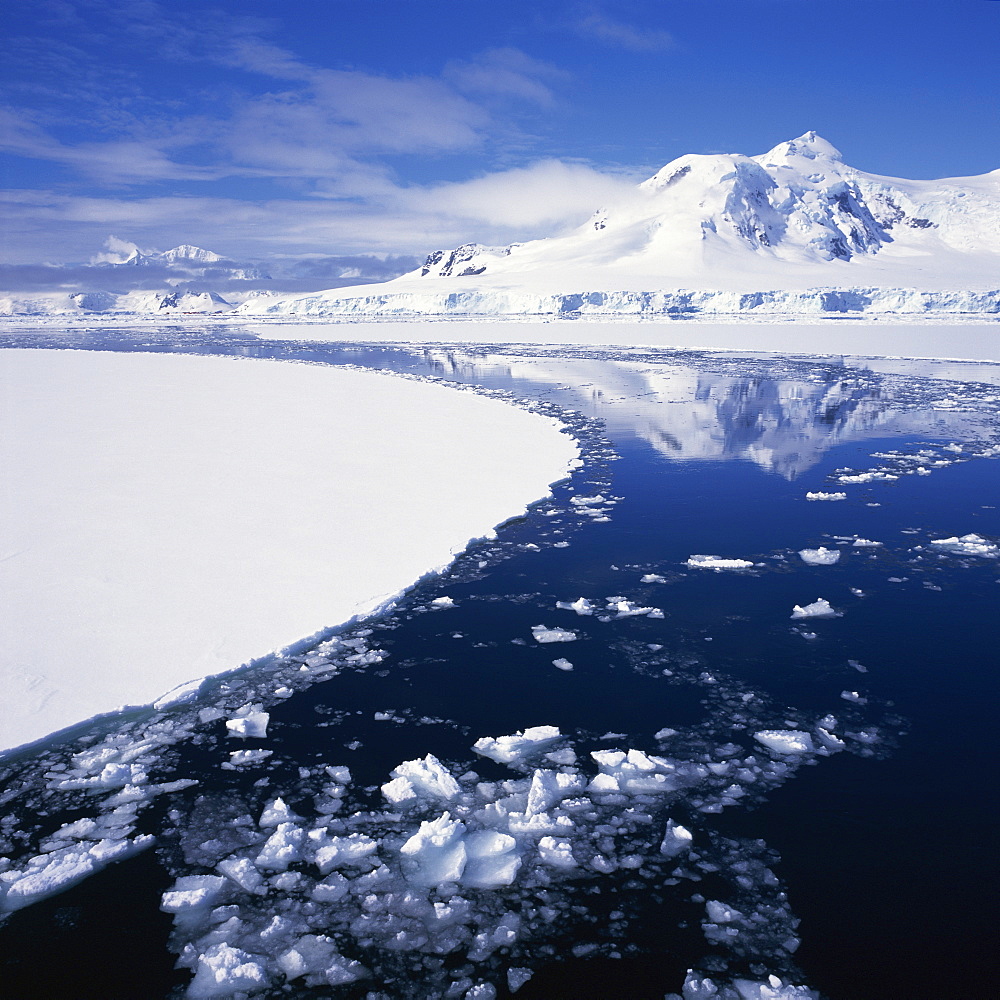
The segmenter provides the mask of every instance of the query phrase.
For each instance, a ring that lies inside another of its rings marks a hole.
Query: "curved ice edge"
[[[457,559],[478,543],[493,540],[505,526],[526,516],[532,507],[552,497],[552,488],[570,479],[575,471],[584,467],[578,440],[570,424],[549,412],[541,412],[530,403],[507,391],[450,382],[437,376],[395,372],[358,365],[341,365],[336,367],[363,371],[389,377],[440,385],[458,392],[467,392],[495,400],[530,413],[551,424],[556,432],[573,438],[576,452],[546,486],[545,492],[512,512],[492,527],[460,544],[452,546],[448,559],[430,568],[392,594],[383,594],[357,607],[350,617],[338,623],[326,626],[307,636],[226,669],[182,682],[151,702],[121,705],[78,721],[33,740],[0,749],[0,761],[5,762],[69,740],[92,729],[95,724],[118,722],[128,715],[141,719],[154,713],[188,705],[205,691],[206,685],[245,670],[266,669],[282,659],[298,655],[315,645],[367,620],[380,617],[392,611],[401,599],[423,584],[446,573]],[[548,406],[549,411],[556,411],[558,407]]]

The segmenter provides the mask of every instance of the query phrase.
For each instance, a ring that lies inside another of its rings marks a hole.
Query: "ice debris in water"
[[[930,544],[940,551],[959,556],[974,556],[984,558],[1000,558],[1000,545],[995,544],[976,534],[971,533],[959,537],[955,536],[948,538],[931,540]]]
[[[765,747],[781,754],[796,754],[812,752],[815,748],[810,734],[806,732],[797,730],[764,730],[754,734],[754,738]]]
[[[574,611],[577,615],[586,616],[593,615],[595,610],[594,604],[584,597],[580,597],[576,601],[570,602],[556,602],[556,608],[558,609]]]
[[[475,741],[474,752],[520,772],[508,779],[482,780],[474,771],[453,769],[432,755],[399,763],[381,789],[386,805],[348,814],[339,808],[352,778],[346,767],[315,768],[322,783],[311,814],[303,788],[264,801],[257,822],[241,804],[224,819],[204,795],[189,815],[174,813],[186,862],[201,869],[197,874],[182,873],[162,898],[162,908],[175,918],[171,946],[192,976],[186,995],[193,998],[259,994],[301,979],[304,988],[321,990],[370,978],[407,998],[495,998],[503,979],[512,992],[530,979],[532,955],[549,961],[564,923],[602,876],[620,873],[638,887],[697,877],[696,871],[732,871],[742,893],[734,903],[710,899],[703,927],[706,936],[738,953],[789,954],[797,945],[795,922],[773,873],[735,840],[727,855],[716,838],[701,835],[691,819],[735,804],[756,788],[764,792],[791,776],[803,755],[821,756],[844,748],[834,716],[825,716],[811,734],[804,729],[760,730],[754,738],[773,752],[764,756],[715,739],[692,759],[662,756],[634,748],[593,750],[585,767],[557,727],[543,726]],[[698,994],[686,983],[684,997],[807,997],[782,983],[745,980]],[[688,818],[683,826],[670,816],[679,806]],[[583,939],[581,956],[599,948]],[[677,734],[664,728],[658,738]]]
[[[532,755],[547,749],[564,738],[557,727],[549,726],[538,726],[528,728],[515,734],[493,738],[483,737],[477,740],[472,749],[478,754],[489,758],[499,763],[508,764],[519,762]]]
[[[449,596],[443,596],[435,599],[430,602],[431,606],[439,608],[451,608],[456,606],[454,599]]]
[[[663,584],[667,582],[666,578],[657,574],[645,574],[640,578],[640,583],[645,584]]]
[[[245,767],[250,767],[263,762],[273,755],[273,751],[261,749],[247,750],[233,751],[229,753],[230,760],[221,763],[220,768],[228,770],[234,770]]]
[[[794,605],[790,618],[797,619],[816,617],[837,617],[841,616],[841,612],[836,611],[826,599],[819,598],[812,603],[805,606]]]
[[[536,641],[543,644],[557,642],[567,642],[576,640],[577,636],[573,631],[557,628],[549,628],[544,625],[539,625],[531,627],[532,635]]]
[[[256,703],[242,706],[226,722],[227,735],[245,738],[265,738],[270,717],[268,713],[263,711],[261,705]]]
[[[836,564],[839,560],[841,555],[840,551],[836,549],[830,549],[820,546],[819,548],[799,550],[798,554],[804,563],[811,565],[823,566]]]
[[[817,491],[815,492],[807,492],[805,496],[808,501],[835,501],[846,500],[847,496],[846,492],[829,492]]]
[[[552,661],[554,666],[563,671],[572,671],[574,667],[573,663],[564,658],[557,658]]]
[[[708,978],[703,978],[694,971],[689,971],[685,979],[681,994],[668,994],[664,1000],[819,1000],[819,994],[807,987],[787,982],[772,974],[764,982],[741,979],[735,979],[730,983],[724,983]]]
[[[615,618],[642,616],[653,618],[664,618],[663,613],[661,609],[653,607],[645,607],[637,605],[624,596],[608,596],[606,611],[614,613]]]
[[[686,565],[690,568],[710,569],[718,571],[729,570],[737,570],[753,568],[754,564],[752,561],[735,558],[725,558],[715,555],[694,554],[686,560]]]
[[[867,547],[871,548],[878,547],[882,547],[884,543],[877,541],[859,537],[853,540],[853,547]]]

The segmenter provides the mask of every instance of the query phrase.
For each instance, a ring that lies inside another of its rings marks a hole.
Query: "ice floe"
[[[814,748],[811,735],[806,732],[795,730],[767,730],[754,733],[754,739],[769,749],[782,754],[799,754],[811,752]]]
[[[830,617],[840,617],[842,613],[835,610],[826,599],[819,598],[815,601],[805,606],[794,605],[790,618],[794,619]]]
[[[708,569],[718,571],[751,569],[754,565],[753,561],[736,558],[726,558],[715,555],[696,554],[690,556],[685,563],[689,568]]]
[[[802,561],[809,565],[824,566],[836,564],[840,560],[841,554],[839,549],[828,549],[821,546],[815,549],[807,549],[799,550],[798,554]]]
[[[937,551],[960,556],[970,556],[995,559],[1000,557],[1000,545],[989,541],[978,534],[970,533],[969,534],[941,539],[932,539],[929,544],[936,547]]]
[[[0,750],[17,746],[123,706],[154,703],[162,710],[197,696],[201,681],[376,610],[425,575],[447,566],[462,549],[549,493],[549,485],[567,474],[580,451],[555,416],[512,404],[508,396],[342,367],[166,353],[11,349],[0,352],[3,399],[20,432],[0,439],[0,460],[7,488],[0,499],[0,550],[12,556],[0,562],[0,643],[6,652]],[[614,500],[597,494],[578,508],[606,511]],[[486,455],[472,476],[454,455]],[[248,720],[234,728],[238,736],[253,737]]]
[[[574,631],[557,628],[550,628],[544,625],[538,625],[531,628],[533,638],[539,643],[545,644],[557,642],[567,642],[576,640],[578,637]]]
[[[846,492],[834,492],[812,491],[805,494],[806,501],[837,501],[846,500],[847,496]]]

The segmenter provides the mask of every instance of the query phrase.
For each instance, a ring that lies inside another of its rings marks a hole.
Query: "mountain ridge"
[[[605,312],[743,311],[767,304],[794,311],[822,311],[832,292],[836,311],[951,309],[962,300],[972,311],[1000,311],[1000,169],[977,177],[916,181],[870,174],[845,164],[839,150],[813,131],[758,154],[686,154],[668,163],[616,205],[601,209],[569,234],[498,247],[472,243],[431,253],[421,268],[381,284],[270,300],[263,296],[240,308],[254,314],[336,315],[533,314],[587,311]]]

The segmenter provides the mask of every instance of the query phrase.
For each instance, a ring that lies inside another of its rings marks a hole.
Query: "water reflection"
[[[612,439],[637,438],[648,442],[661,456],[672,461],[745,460],[792,481],[817,464],[828,450],[842,444],[898,434],[925,434],[932,425],[939,434],[950,436],[968,435],[971,417],[967,414],[937,411],[929,405],[914,405],[901,380],[842,365],[805,366],[802,378],[767,378],[765,363],[744,361],[741,366],[759,369],[742,374],[723,374],[705,370],[706,358],[690,364],[664,357],[656,362],[601,359],[516,357],[446,350],[426,350],[422,353],[431,371],[451,380],[500,384],[534,385],[549,397],[605,422]]]

